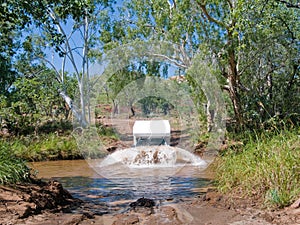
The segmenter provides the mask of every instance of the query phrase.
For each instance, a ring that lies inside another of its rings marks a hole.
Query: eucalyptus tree
[[[160,55],[161,58],[173,64],[182,70],[186,70],[191,67],[193,57],[200,51],[210,59],[214,58],[219,60],[222,71],[225,78],[223,83],[227,82],[223,88],[229,91],[236,119],[241,125],[242,119],[241,107],[238,90],[241,85],[237,69],[235,46],[237,42],[237,36],[235,36],[235,29],[236,19],[234,14],[236,5],[230,1],[192,1],[188,0],[178,1],[140,1],[134,0],[124,3],[125,7],[123,9],[121,22],[126,26],[126,35],[122,41],[129,42],[138,38],[143,40],[150,39],[167,41],[178,44],[178,53],[174,58],[166,55]],[[192,80],[188,77],[192,84]]]
[[[0,6],[0,122],[1,124],[0,129],[10,126],[9,121],[7,121],[7,117],[12,114],[7,109],[10,105],[12,101],[10,93],[10,89],[17,78],[18,74],[14,68],[14,63],[17,51],[21,46],[20,40],[21,36],[19,31],[24,28],[28,21],[26,17],[20,8],[13,9],[12,5],[13,1],[8,0],[6,1],[1,1]]]
[[[277,67],[276,71],[269,68],[267,72],[253,73],[253,69],[258,67],[257,57],[266,58],[266,48],[269,52],[269,59],[273,65],[278,65],[280,58],[278,45],[285,50],[285,58],[292,62],[288,67],[293,69],[286,71],[292,82],[294,88],[298,69],[297,56],[299,52],[299,38],[297,32],[299,25],[299,13],[297,7],[291,8],[298,5],[294,2],[282,1],[274,1],[254,0],[250,1],[236,0],[228,0],[224,1],[216,0],[183,0],[179,1],[173,0],[157,1],[133,0],[125,2],[118,23],[124,27],[122,33],[127,34],[118,38],[118,42],[111,38],[110,45],[130,42],[136,39],[147,40],[163,40],[178,44],[178,53],[173,57],[166,55],[159,55],[163,59],[172,63],[182,70],[188,70],[195,55],[200,52],[209,59],[218,62],[219,69],[216,73],[223,88],[229,95],[235,120],[240,127],[246,124],[248,107],[253,103],[251,98],[253,92],[257,94],[257,89],[253,87],[253,82],[261,86],[271,82],[270,76],[266,77],[263,73],[272,73],[284,74],[283,67]],[[278,86],[283,86],[287,79],[278,80]],[[112,36],[120,32],[119,25],[117,30],[112,32]],[[191,77],[187,76],[190,83],[196,85]],[[201,93],[198,87],[194,87],[195,92]],[[287,44],[288,40],[294,39],[293,43]],[[265,77],[259,81],[258,76]]]
[[[16,79],[17,75],[16,71],[14,71],[13,66],[14,61],[13,57],[17,54],[17,49],[21,48],[20,39],[20,29],[24,28],[28,21],[28,18],[24,14],[20,8],[12,9],[11,5],[13,1],[8,0],[6,1],[1,1],[0,14],[0,95],[8,95],[8,91],[15,79]]]
[[[299,24],[300,10],[296,8],[286,4],[286,1],[255,1],[256,4],[245,6],[243,12],[243,19],[239,20],[239,29],[242,36],[239,47],[240,57],[240,73],[243,74],[242,81],[246,86],[246,91],[242,92],[242,98],[245,118],[249,121],[248,125],[259,127],[261,123],[268,122],[278,122],[284,118],[295,123],[300,114],[299,108],[300,96],[299,88],[300,50],[299,46],[300,40]],[[292,0],[289,4],[294,4]]]
[[[38,61],[47,65],[55,71],[54,79],[61,84],[58,91],[70,108],[73,114],[82,126],[86,126],[89,121],[89,103],[88,94],[90,82],[89,66],[92,59],[99,54],[100,44],[96,41],[101,33],[101,27],[98,25],[103,22],[102,18],[106,16],[112,8],[109,8],[113,1],[107,0],[88,0],[84,1],[72,0],[71,1],[59,0],[25,1],[21,0],[14,4],[15,7],[21,7],[27,14],[32,22],[27,27],[26,50],[32,53],[32,62]],[[66,76],[72,72],[77,80],[77,88],[79,95],[79,99],[78,106],[66,91],[65,87],[68,80]],[[22,32],[26,35],[26,29]]]

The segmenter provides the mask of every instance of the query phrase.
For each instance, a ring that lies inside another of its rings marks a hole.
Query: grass
[[[0,184],[14,183],[21,182],[29,181],[30,179],[30,169],[26,164],[26,162],[18,158],[13,155],[11,150],[11,146],[10,146],[6,144],[1,144],[0,149]]]
[[[230,149],[225,152],[223,156],[217,159],[216,168],[216,177],[218,188],[221,192],[228,193],[243,193],[247,197],[259,199],[263,201],[263,206],[273,208],[281,208],[290,204],[299,197],[300,193],[300,130],[282,131],[274,135],[269,135],[263,134],[254,138],[250,136],[247,144],[241,149]]]
[[[80,152],[75,137],[70,134],[70,131],[59,136],[57,132],[53,133],[44,133],[38,136],[32,135],[4,138],[0,139],[0,184],[9,184],[13,183],[31,181],[31,170],[26,163],[28,161],[37,161],[56,160],[71,159],[96,158],[103,155],[103,151],[99,151],[99,142],[97,138],[97,143],[93,143],[89,142],[84,145]],[[111,128],[102,127],[97,129],[97,131],[100,137],[108,137],[116,140],[117,137]]]
[[[70,135],[63,136],[59,136],[53,133],[49,134],[46,134],[42,136],[24,136],[7,140],[0,140],[0,144],[10,145],[9,146],[15,156],[24,160],[29,161],[43,161],[47,160],[68,159],[77,159],[82,157],[77,147],[75,139]]]
[[[111,127],[98,126],[96,131],[99,136],[95,141],[89,139],[85,137],[87,139],[82,139],[87,143],[80,143],[81,138],[71,134],[71,132],[62,132],[59,134],[56,132],[47,133],[43,133],[39,135],[28,135],[24,136],[12,137],[5,139],[0,139],[0,145],[8,146],[11,150],[13,155],[24,160],[29,161],[42,161],[72,159],[94,158],[103,157],[103,150],[102,146],[107,144],[108,140],[118,140],[118,137]]]

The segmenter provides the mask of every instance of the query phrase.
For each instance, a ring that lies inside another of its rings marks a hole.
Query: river
[[[127,166],[125,166],[121,163],[116,163],[109,171],[105,171],[107,168],[99,166],[108,160],[98,159],[96,160],[66,160],[58,161],[36,162],[31,164],[32,168],[37,171],[37,177],[45,180],[54,179],[58,181],[75,197],[94,204],[107,205],[112,211],[119,211],[127,207],[129,203],[143,197],[154,199],[157,203],[162,205],[166,204],[179,202],[188,198],[192,198],[200,194],[204,187],[208,186],[211,182],[211,174],[207,173],[203,167],[196,166],[188,164],[177,164],[166,167],[159,166],[135,167],[126,170]],[[119,176],[110,176],[107,174],[114,174],[115,170]],[[118,151],[118,156],[120,159],[120,153]]]

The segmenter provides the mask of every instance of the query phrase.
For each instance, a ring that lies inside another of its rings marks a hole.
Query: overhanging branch
[[[49,60],[43,57],[39,56],[37,56],[37,58],[42,60],[49,64],[53,69],[55,72],[56,76],[55,76],[58,82],[61,83],[62,81],[60,77],[60,74],[53,63]]]
[[[218,25],[227,29],[228,29],[228,26],[224,23],[221,21],[216,19],[209,14],[207,10],[206,5],[203,4],[198,1],[196,1],[197,5],[199,6],[206,17],[209,21],[214,23]]]
[[[151,56],[154,56],[159,57],[163,59],[166,59],[168,61],[181,68],[186,68],[184,69],[188,68],[188,66],[183,64],[181,64],[175,59],[173,59],[165,55],[161,54],[152,53]]]

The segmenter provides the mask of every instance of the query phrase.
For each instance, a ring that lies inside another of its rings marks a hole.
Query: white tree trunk
[[[78,121],[82,127],[86,127],[88,125],[86,121],[85,116],[84,110],[81,110],[77,109],[76,105],[72,103],[74,102],[73,101],[64,91],[60,91],[59,93],[62,98],[63,98],[70,108],[73,114]]]

